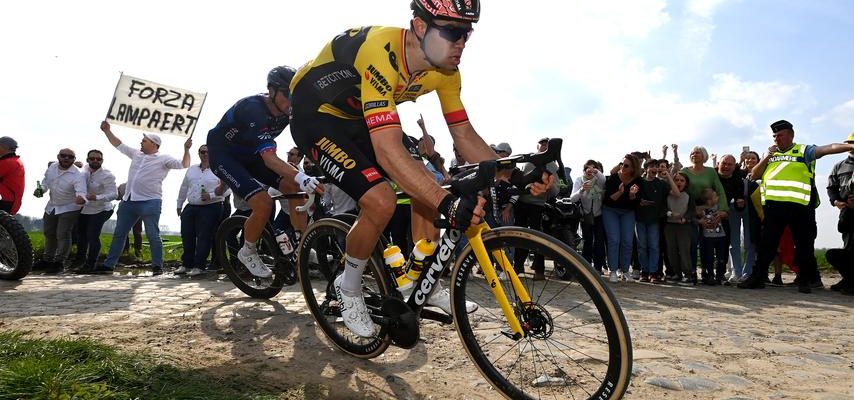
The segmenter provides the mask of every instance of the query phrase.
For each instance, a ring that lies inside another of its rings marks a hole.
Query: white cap
[[[158,135],[151,133],[143,133],[143,136],[147,139],[154,143],[159,147],[162,143],[161,139]]]

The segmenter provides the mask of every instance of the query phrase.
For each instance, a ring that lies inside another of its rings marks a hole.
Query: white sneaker
[[[740,283],[740,277],[739,277],[735,275],[731,275],[727,280],[731,285],[735,285],[739,283]]]
[[[200,268],[194,267],[186,274],[189,276],[196,276],[202,274],[202,272]]]
[[[451,315],[452,311],[450,301],[450,294],[449,289],[443,287],[443,289],[434,291],[432,295],[427,300],[426,304],[429,306],[434,306],[440,308],[447,314]],[[470,301],[466,301],[466,313],[472,313],[478,309],[478,305],[475,303]]]
[[[609,281],[612,283],[617,283],[618,281],[618,277],[616,272],[615,271],[611,271],[609,275]]]
[[[347,296],[341,291],[340,286],[343,279],[343,273],[334,279],[334,287],[339,303],[343,320],[348,329],[360,337],[369,338],[374,336],[376,331],[375,326],[370,317],[362,295],[352,296]]]
[[[624,272],[622,276],[622,277],[625,282],[630,283],[634,281],[635,279],[633,275],[633,272],[632,274],[625,272]]]
[[[178,268],[172,273],[176,275],[185,274],[187,273],[187,269],[183,266],[182,266]]]
[[[242,247],[237,254],[239,261],[254,275],[261,278],[268,278],[272,277],[273,273],[271,269],[261,262],[258,252],[249,250],[245,247]]]

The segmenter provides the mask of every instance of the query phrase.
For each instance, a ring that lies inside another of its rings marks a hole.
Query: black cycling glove
[[[439,204],[438,211],[445,216],[448,227],[452,229],[465,230],[470,226],[474,210],[477,205],[477,197],[457,197],[452,194],[448,194]]]

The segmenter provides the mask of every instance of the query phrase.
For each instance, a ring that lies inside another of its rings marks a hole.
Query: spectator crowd
[[[839,209],[838,231],[842,236],[844,248],[827,250],[826,258],[844,278],[831,289],[854,295],[854,236],[854,132],[842,143],[814,146],[795,143],[793,125],[785,120],[770,125],[774,142],[763,154],[746,148],[719,157],[700,146],[690,148],[687,165],[681,164],[678,144],[663,145],[661,158],[653,158],[650,152],[631,152],[614,161],[587,160],[576,180],[564,182],[541,196],[517,195],[504,180],[483,194],[487,199],[487,220],[492,226],[515,225],[544,230],[545,205],[559,198],[569,200],[578,213],[569,245],[578,246],[583,257],[611,283],[639,281],[658,284],[699,285],[730,285],[749,289],[782,284],[781,273],[783,263],[798,275],[793,284],[803,293],[823,286],[814,255],[814,243],[817,233],[815,210],[822,202],[815,181],[815,164],[822,156],[848,152],[848,157],[834,165],[826,189],[828,205]],[[160,151],[161,139],[156,134],[144,133],[138,149],[123,143],[104,121],[100,127],[110,144],[131,160],[126,182],[117,186],[116,176],[104,167],[105,153],[95,148],[86,153],[85,164],[77,160],[74,150],[63,148],[48,166],[33,195],[47,198],[43,216],[45,241],[44,252],[37,267],[49,272],[111,273],[127,245],[129,232],[145,230],[150,248],[153,274],[163,274],[163,249],[159,228],[164,178],[172,169],[186,169],[178,194],[176,213],[181,217],[182,264],[172,273],[197,275],[212,268],[211,256],[216,225],[233,212],[245,216],[250,208],[211,171],[206,144],[198,148],[198,162],[191,165],[191,139],[186,139],[181,160]],[[23,165],[16,154],[17,141],[3,136],[0,141],[0,209],[14,214],[20,206],[24,180]],[[404,136],[404,143],[414,158],[423,160],[438,183],[446,183],[456,167],[467,163],[456,150],[447,168],[420,118],[421,137]],[[410,203],[401,198],[386,234],[407,257],[413,246],[409,233]],[[358,212],[356,202],[333,185],[328,185],[315,216]],[[291,251],[299,239],[290,225],[288,200],[282,199],[271,220],[283,251]],[[543,255],[510,250],[518,273],[525,273],[528,264],[534,280],[547,279]],[[114,201],[118,218],[111,246],[102,262],[100,234],[106,221],[114,214]],[[287,152],[287,162],[312,176],[321,174],[296,146]],[[492,145],[499,158],[514,154],[508,143]],[[547,151],[548,137],[538,140],[536,151]],[[769,265],[774,265],[773,278],[768,276]],[[557,174],[556,163],[546,169]],[[270,187],[271,196],[281,194]],[[135,237],[137,254],[140,239]]]

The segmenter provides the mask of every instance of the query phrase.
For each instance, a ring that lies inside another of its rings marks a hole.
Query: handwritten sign
[[[118,83],[107,114],[107,120],[111,123],[156,133],[165,133],[183,136],[191,136],[195,128],[206,96],[204,94],[164,85],[122,74]]]

